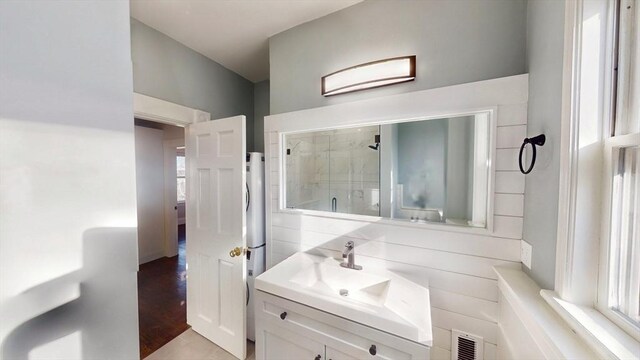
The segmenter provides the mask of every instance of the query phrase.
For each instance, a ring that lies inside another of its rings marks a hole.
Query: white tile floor
[[[235,357],[218,346],[200,335],[191,329],[189,329],[150,355],[144,360],[237,360]],[[255,360],[254,343],[247,340],[247,360]]]

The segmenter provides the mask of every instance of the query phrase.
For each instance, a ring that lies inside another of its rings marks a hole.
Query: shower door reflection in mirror
[[[290,208],[379,216],[380,212],[379,200],[380,176],[379,155],[376,144],[376,138],[379,142],[379,126],[364,127],[293,134],[286,135],[286,205]]]
[[[438,223],[462,226],[486,227],[487,223],[490,164],[490,112],[480,112],[462,116],[424,119],[350,128],[285,134],[284,159],[287,208],[374,216],[415,222]]]

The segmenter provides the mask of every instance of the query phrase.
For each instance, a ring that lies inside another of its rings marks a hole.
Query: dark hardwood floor
[[[186,322],[186,278],[185,265],[186,261],[185,236],[185,225],[179,225],[179,255],[169,258],[161,258],[141,265],[138,274],[139,329],[140,335],[140,357],[144,358],[170,341],[189,328]]]

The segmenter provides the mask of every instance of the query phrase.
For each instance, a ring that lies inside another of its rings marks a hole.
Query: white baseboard
[[[165,256],[164,251],[158,251],[151,254],[142,256],[139,259],[139,265],[158,259]]]

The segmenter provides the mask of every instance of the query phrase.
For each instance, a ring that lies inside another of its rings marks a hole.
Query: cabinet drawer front
[[[356,358],[355,358],[328,346],[325,349],[325,356],[326,360],[360,360]]]
[[[370,359],[374,360],[391,359],[399,360],[410,359],[429,359],[429,348],[395,336],[304,305],[258,291],[256,315],[258,320],[284,328],[294,333],[309,337],[325,343],[334,350],[347,356],[342,358]]]
[[[256,358],[271,360],[324,360],[325,349],[324,345],[305,337],[296,334],[277,326],[272,326],[268,329],[261,329],[264,343],[263,352]]]

